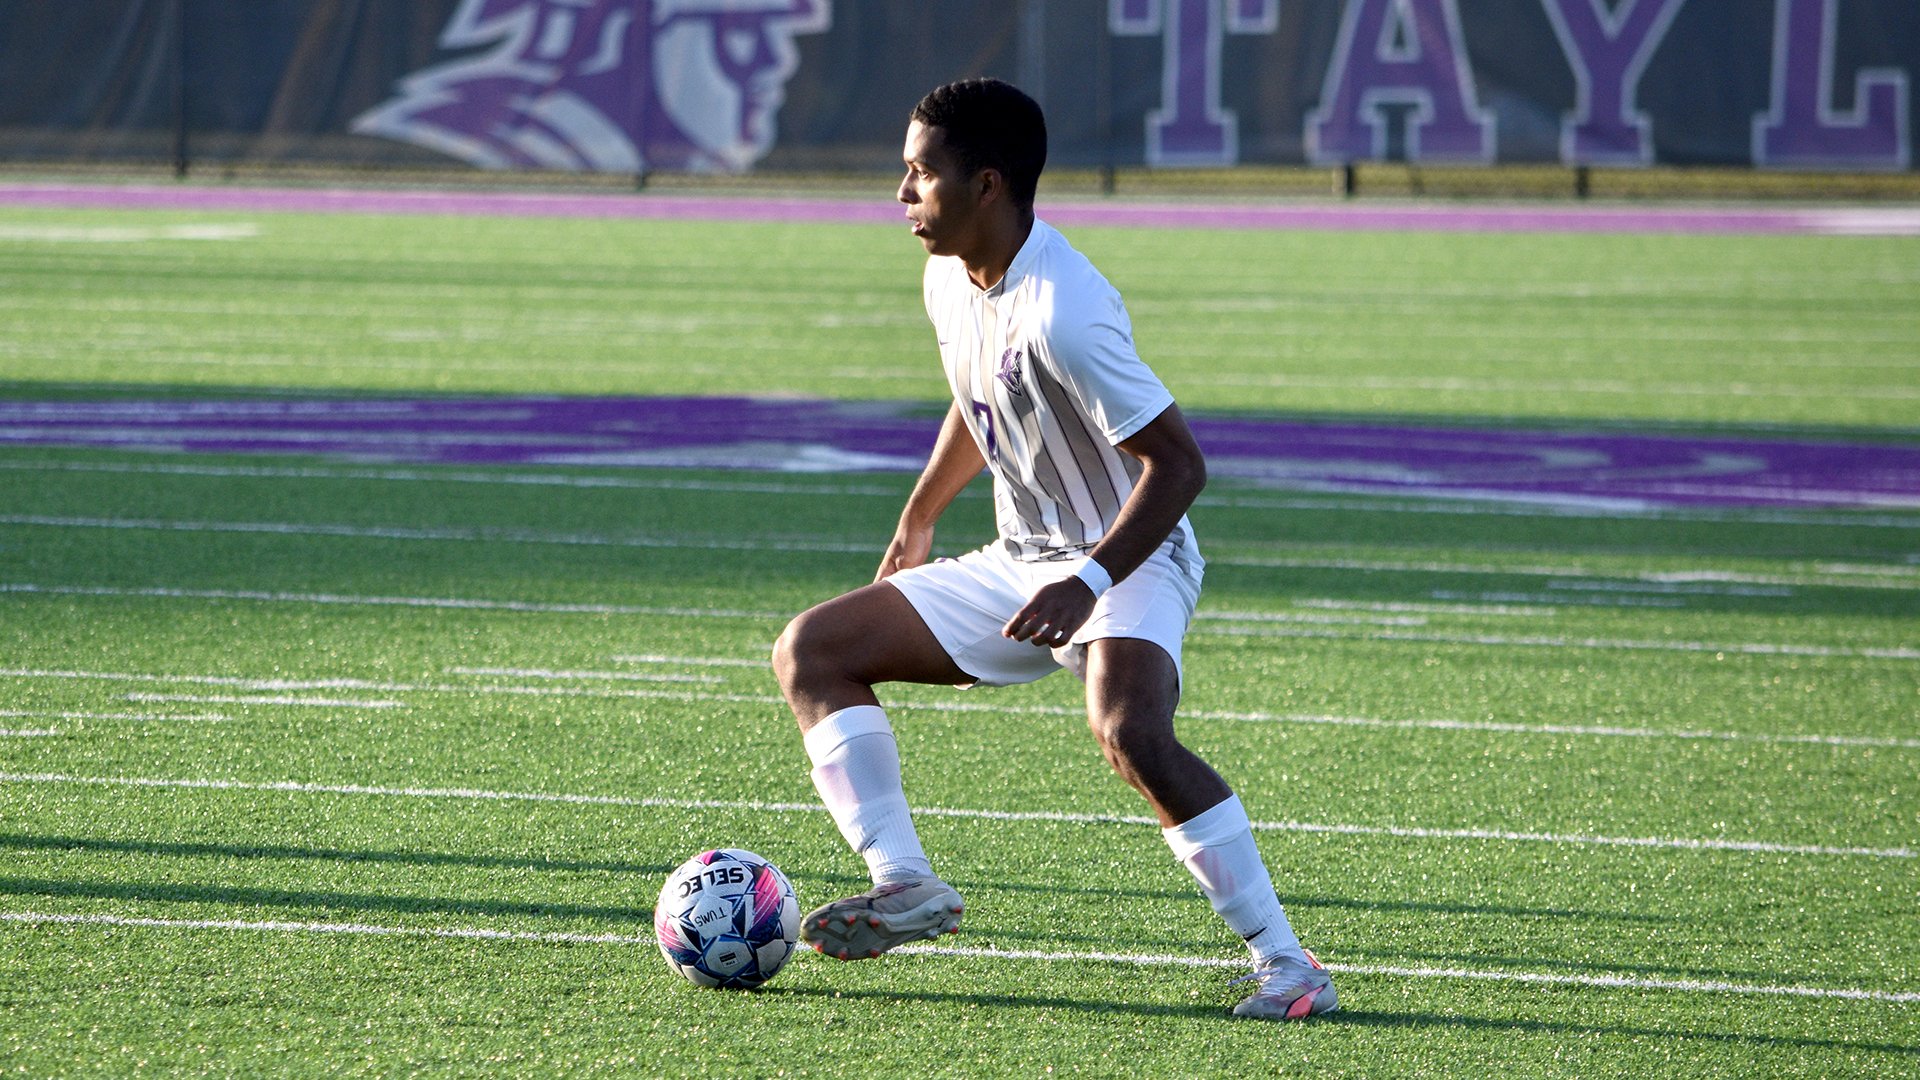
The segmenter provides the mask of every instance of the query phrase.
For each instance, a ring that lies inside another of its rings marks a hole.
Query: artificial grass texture
[[[904,231],[880,226],[79,211],[0,210],[0,304],[9,332],[0,350],[0,379],[31,385],[115,384],[122,391],[244,387],[481,393],[768,394],[939,401],[946,395],[919,297],[922,252]],[[1075,229],[1068,236],[1123,290],[1143,354],[1187,407],[1505,419],[1511,421],[1615,420],[1911,428],[1920,394],[1920,267],[1912,237],[1372,234]],[[259,234],[224,240],[85,240],[208,222],[255,225]]]
[[[364,468],[303,463],[310,475],[260,474],[260,459],[168,459],[47,451],[9,456],[0,486],[16,524],[0,525],[0,584],[116,590],[97,594],[13,592],[0,607],[7,661],[6,704],[11,725],[62,734],[0,739],[3,773],[811,804],[804,755],[764,668],[616,660],[620,657],[760,658],[786,615],[866,580],[908,480],[898,475],[794,480],[626,470],[627,489],[375,478]],[[1410,513],[1393,500],[1325,500],[1326,509],[1271,510],[1261,493],[1217,487],[1193,517],[1214,561],[1189,649],[1183,738],[1222,768],[1259,820],[1898,849],[1920,836],[1913,768],[1920,683],[1911,529],[1886,516],[1762,515],[1715,520]],[[26,1074],[866,1076],[904,1061],[928,1075],[1183,1075],[1901,1076],[1920,1064],[1920,1010],[1912,1003],[1341,973],[1342,1011],[1324,1023],[1281,1027],[1229,1021],[1228,969],[914,955],[848,966],[805,955],[758,994],[701,992],[669,975],[651,946],[12,922],[0,926],[0,1069]],[[823,813],[289,790],[180,788],[17,780],[0,783],[0,912],[646,937],[652,897],[671,865],[706,846],[747,845],[786,868],[808,903],[859,887],[861,869]],[[1348,965],[1914,992],[1920,986],[1911,858],[1285,831],[1258,834],[1297,929],[1327,960]],[[1149,826],[924,816],[924,840],[970,902],[960,946],[1001,950],[1233,958],[1238,950]],[[919,806],[1137,816],[1139,800],[1107,771],[1078,717],[1078,687],[1059,677],[997,692],[890,687],[911,799]],[[132,593],[140,588],[630,605],[653,613],[518,611]],[[1546,569],[1632,590],[1689,570],[1696,592],[1577,593],[1674,607],[1434,599],[1438,592],[1550,595]],[[208,521],[401,528],[503,526],[527,531],[466,541],[176,529]],[[1828,647],[1835,655],[1641,651],[1604,643],[1666,640]],[[964,499],[942,537],[955,550],[988,534],[987,500]],[[590,546],[540,541],[583,533],[697,545],[725,536],[756,548]],[[1323,723],[1295,716],[1513,724],[1527,731]],[[1509,640],[1553,636],[1590,645],[1487,644],[1381,637],[1419,633]],[[707,683],[538,675],[580,671],[703,677]],[[259,680],[252,683],[54,677],[52,672]],[[367,708],[206,698],[395,701]],[[1877,740],[1867,745],[1765,741],[1813,734]],[[1596,727],[1745,736],[1603,734]]]
[[[1920,992],[1919,892],[1911,858],[1277,829],[1257,834],[1297,929],[1340,973],[1341,1012],[1303,1026],[1231,1022],[1229,969],[930,955],[844,965],[805,955],[757,994],[701,992],[669,975],[651,945],[0,921],[0,1074],[33,1075],[1191,1076],[1912,1076],[1920,1073],[1920,1007],[1913,1003],[1388,974],[1387,968]],[[598,797],[813,803],[803,752],[764,668],[618,659],[637,655],[752,662],[793,612],[868,580],[910,477],[771,478],[695,472],[411,468],[407,481],[341,463],[13,449],[0,456],[1,709],[0,728],[58,735],[0,736],[0,773]],[[1920,840],[1914,764],[1920,732],[1920,519],[1901,513],[1711,511],[1632,515],[1290,495],[1215,484],[1192,515],[1210,562],[1202,613],[1187,641],[1183,738],[1220,766],[1260,821],[1896,850]],[[945,394],[919,303],[919,247],[896,229],[826,226],[30,211],[0,210],[0,375],[10,396],[440,393],[792,394],[939,401]],[[1915,240],[1896,238],[1370,235],[1075,230],[1069,235],[1126,294],[1143,351],[1190,409],[1910,437],[1920,361]],[[706,846],[745,845],[778,861],[811,904],[859,887],[862,871],[823,813],[243,787],[168,787],[15,779],[0,782],[0,913],[647,937],[652,898],[671,866]],[[1233,959],[1240,951],[1148,825],[926,815],[922,836],[969,901],[962,947]],[[1077,686],[1059,677],[997,692],[888,687],[915,805],[989,811],[1142,814],[1085,734]],[[227,241],[86,239],[92,231],[244,220],[259,234]],[[977,490],[949,512],[940,550],[963,551],[992,530]],[[356,597],[598,605],[576,612],[411,606]],[[466,540],[379,536],[392,530],[461,530]]]

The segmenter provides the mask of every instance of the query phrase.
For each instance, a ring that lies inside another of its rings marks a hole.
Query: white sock
[[[1236,795],[1182,824],[1163,829],[1163,836],[1177,858],[1189,869],[1214,909],[1249,946],[1257,969],[1282,956],[1306,964],[1306,956],[1288,921],[1254,841],[1248,816]]]
[[[804,734],[805,748],[814,766],[810,777],[844,838],[866,861],[874,884],[931,875],[932,869],[917,838],[903,789],[897,743],[884,710],[876,706],[857,706],[832,713]]]

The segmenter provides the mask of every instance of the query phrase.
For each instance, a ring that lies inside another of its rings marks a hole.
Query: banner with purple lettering
[[[1752,157],[1755,165],[1855,168],[1904,169],[1910,165],[1908,74],[1906,68],[1854,68],[1850,109],[1842,113],[1835,106],[1837,31],[1840,0],[1775,0],[1775,26],[1771,72],[1771,107],[1765,115],[1754,117]],[[1920,22],[1920,12],[1909,12],[1909,22]]]
[[[1909,170],[1920,31],[1913,0],[1010,0],[295,0],[0,0],[0,159],[331,163],[608,172],[895,169],[907,112],[932,86],[984,74],[1021,84],[1046,107],[1055,165],[1203,168],[1249,163],[1538,162],[1615,167],[1702,164],[1826,170]]]
[[[1403,155],[1407,160],[1491,161],[1495,151],[1494,115],[1479,108],[1456,0],[1348,0],[1318,107],[1306,121],[1310,159],[1324,163],[1389,157],[1390,109],[1400,109]]]
[[[1644,165],[1653,161],[1652,119],[1637,107],[1635,95],[1641,77],[1654,50],[1667,33],[1684,0],[1627,0],[1610,9],[1602,0],[1542,0],[1569,62],[1576,82],[1576,103],[1564,119],[1561,134],[1561,157],[1570,162],[1616,165]]]

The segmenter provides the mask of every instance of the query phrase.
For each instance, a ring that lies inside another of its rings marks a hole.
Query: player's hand
[[[873,581],[878,582],[900,571],[924,564],[930,555],[933,537],[933,530],[911,530],[903,528],[897,531],[883,556]]]
[[[1003,628],[1003,635],[1017,641],[1029,641],[1035,646],[1053,648],[1065,646],[1090,617],[1097,602],[1092,590],[1080,577],[1074,576],[1045,586],[1036,591],[1030,600]]]

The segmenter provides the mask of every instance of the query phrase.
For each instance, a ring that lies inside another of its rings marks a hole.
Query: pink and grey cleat
[[[957,933],[964,903],[956,890],[937,877],[926,877],[879,885],[865,893],[837,900],[815,909],[803,918],[800,933],[802,941],[824,954],[844,960],[872,959],[898,946],[916,940],[937,938],[944,933]]]
[[[1233,1015],[1276,1020],[1296,1019],[1333,1012],[1338,1008],[1338,1000],[1328,972],[1312,953],[1303,951],[1307,961],[1305,965],[1291,958],[1283,958],[1232,982],[1254,981],[1257,985],[1255,992],[1233,1008]]]

